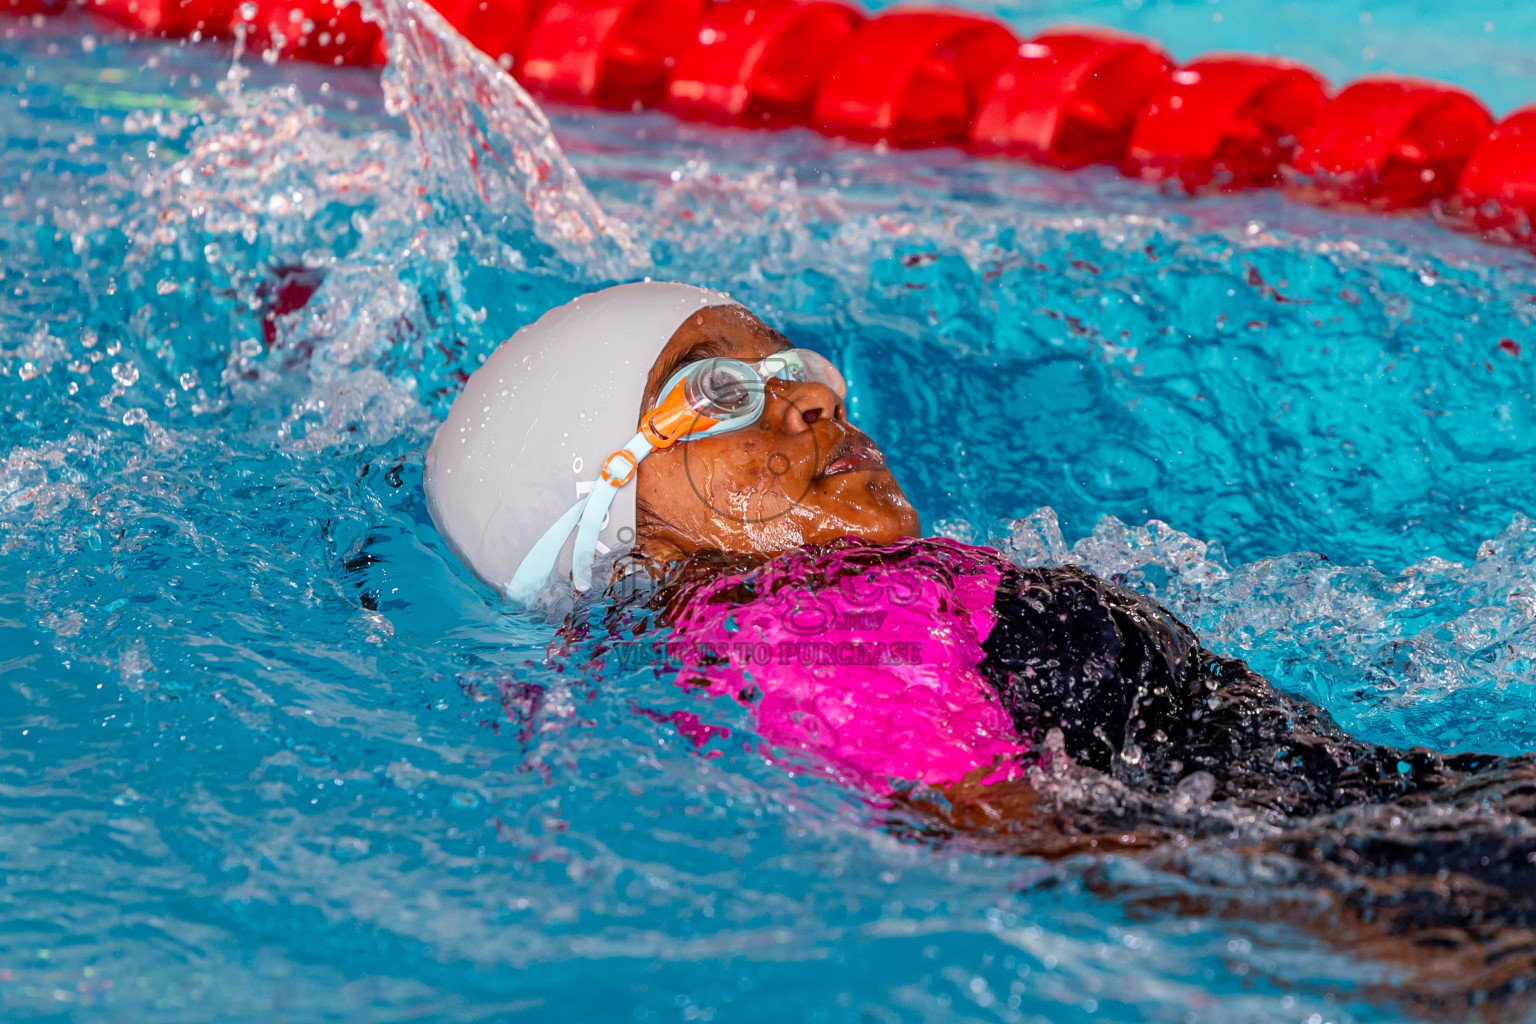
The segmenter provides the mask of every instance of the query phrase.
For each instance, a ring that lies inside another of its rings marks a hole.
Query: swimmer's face
[[[704,547],[746,553],[774,553],[809,543],[823,544],[850,534],[881,543],[919,534],[919,521],[874,443],[848,421],[844,401],[824,383],[769,381],[765,410],[757,423],[739,430],[679,443],[650,455],[639,467],[637,479],[638,543],[651,555],[689,554]],[[683,365],[721,355],[752,363],[792,346],[785,337],[739,306],[704,308],[676,330],[649,374],[640,419],[651,413],[663,384]]]

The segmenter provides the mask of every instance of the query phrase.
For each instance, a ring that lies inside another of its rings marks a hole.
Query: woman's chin
[[[898,495],[895,501],[871,502],[849,507],[827,508],[816,530],[807,531],[807,541],[822,544],[850,535],[876,543],[892,543],[899,540],[920,536],[921,524],[915,511]]]

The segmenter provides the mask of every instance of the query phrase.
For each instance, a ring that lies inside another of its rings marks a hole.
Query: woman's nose
[[[776,382],[769,386],[770,397],[775,400],[770,403],[769,415],[777,419],[786,433],[800,433],[810,429],[811,425],[822,420],[846,420],[846,414],[843,402],[831,388],[819,382]]]

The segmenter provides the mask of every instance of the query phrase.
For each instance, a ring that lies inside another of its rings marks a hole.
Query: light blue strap
[[[574,589],[585,592],[591,585],[591,571],[596,555],[599,535],[613,501],[623,484],[614,484],[613,479],[624,478],[624,484],[628,484],[638,470],[638,465],[653,450],[653,446],[643,434],[637,433],[622,451],[629,453],[634,458],[634,469],[631,473],[628,461],[615,452],[604,463],[604,470],[590,493],[581,516],[573,552],[572,574]]]
[[[548,529],[524,557],[505,589],[506,599],[520,606],[531,605],[544,587],[559,558],[560,553],[589,500],[590,494],[576,502]]]

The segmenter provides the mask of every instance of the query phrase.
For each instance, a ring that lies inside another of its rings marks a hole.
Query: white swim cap
[[[506,596],[514,573],[541,536],[591,490],[606,459],[635,435],[648,372],[670,338],[689,316],[704,308],[737,304],[725,294],[679,283],[646,282],[617,286],[584,295],[550,311],[500,345],[466,383],[427,452],[424,485],[430,517],[453,551],[478,577]],[[599,551],[633,543],[635,523],[634,487],[617,492],[600,536]],[[565,543],[554,578],[569,579],[572,542]]]

